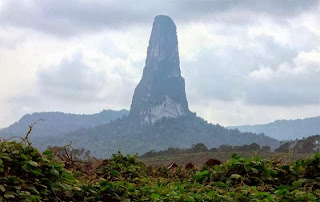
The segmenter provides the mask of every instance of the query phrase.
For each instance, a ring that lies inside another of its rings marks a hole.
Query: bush
[[[245,201],[320,201],[320,156],[319,152],[309,159],[295,161],[287,165],[280,164],[271,160],[264,160],[257,156],[250,158],[243,158],[236,154],[232,155],[231,159],[222,164],[211,167],[204,167],[198,170],[186,170],[180,167],[173,169],[148,167],[137,161],[135,156],[118,154],[113,155],[111,159],[105,160],[99,164],[91,176],[86,176],[86,174],[75,169],[66,169],[49,150],[39,154],[37,149],[22,143],[4,141],[0,143],[0,201],[123,201]]]
[[[82,194],[81,186],[69,170],[65,169],[62,164],[54,160],[54,157],[50,151],[46,151],[41,154],[37,149],[30,146],[27,146],[22,143],[10,142],[5,141],[0,143],[0,199],[3,198],[7,200],[43,201],[48,200],[77,200],[81,198]]]

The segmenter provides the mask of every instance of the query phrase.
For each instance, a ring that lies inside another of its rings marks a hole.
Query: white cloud
[[[4,127],[20,118],[24,113],[31,113],[35,111],[63,111],[75,113],[94,113],[103,109],[108,108],[116,109],[129,108],[134,88],[139,81],[144,63],[144,59],[142,49],[146,50],[147,41],[142,42],[143,34],[147,34],[149,30],[142,30],[138,29],[133,29],[128,32],[118,31],[105,31],[90,35],[77,36],[66,40],[53,37],[36,32],[22,29],[11,29],[7,32],[2,34],[0,32],[1,39],[6,40],[9,45],[17,42],[12,48],[5,45],[0,45],[0,73],[3,77],[0,81],[0,85],[6,87],[0,89],[1,96],[0,101],[0,110],[3,115],[0,119],[0,127]],[[73,57],[78,53],[82,54],[81,61]],[[95,90],[82,85],[83,83],[90,87],[91,83]],[[134,46],[138,46],[134,51]],[[41,76],[39,81],[39,71]],[[80,88],[75,90],[73,87]]]
[[[299,54],[297,58],[294,59],[295,64],[298,66],[303,66],[306,68],[311,68],[311,70],[314,70],[319,71],[320,69],[320,49],[318,50],[314,50],[307,52],[303,52]]]
[[[309,78],[304,75],[306,75],[319,74],[320,77],[320,51],[318,50],[311,50],[313,51],[299,53],[297,57],[296,57],[292,60],[292,64],[284,63],[280,65],[277,69],[273,70],[271,68],[267,67],[262,67],[258,69],[251,72],[250,71],[249,77],[251,77],[255,79],[263,79],[268,80],[269,78],[269,82],[272,82],[272,79],[282,79],[283,81],[289,76],[300,77],[306,77],[307,80]],[[312,87],[311,85],[310,88]]]
[[[249,77],[253,77],[255,79],[265,79],[265,80],[270,78],[272,73],[272,69],[268,67],[261,67],[257,70],[253,70],[255,71],[250,72]]]
[[[292,61],[281,64],[275,70],[268,67],[258,69],[251,72],[248,77],[246,100],[250,103],[264,105],[277,105],[285,107],[289,105],[292,106],[320,105],[320,93],[316,86],[320,86],[320,80],[318,79],[320,76],[320,62],[319,58],[320,54],[319,50],[313,50],[308,52],[300,52]]]

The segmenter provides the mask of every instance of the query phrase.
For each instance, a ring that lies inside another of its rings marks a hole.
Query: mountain
[[[298,140],[290,141],[280,145],[281,146],[274,151],[278,152],[289,152],[290,150],[296,153],[311,153],[320,152],[320,135],[313,135],[315,136],[310,136],[307,138],[300,139]]]
[[[30,135],[31,140],[37,145],[38,139],[40,138],[55,137],[60,136],[65,133],[76,131],[80,129],[84,129],[101,125],[128,115],[128,111],[126,110],[115,111],[111,110],[104,110],[99,113],[94,114],[90,115],[84,115],[70,114],[59,112],[39,112],[31,114],[24,115],[21,119],[8,127],[0,130],[0,137],[7,138],[14,136],[24,137],[29,129],[29,125],[33,123],[38,120],[42,119],[44,121],[38,121],[36,125],[34,126],[32,131],[32,135]]]
[[[131,108],[128,116],[117,120],[90,128],[88,127],[65,133],[61,135],[55,135],[49,134],[53,131],[41,131],[41,135],[30,135],[34,137],[33,144],[39,148],[44,149],[49,146],[62,146],[68,144],[71,140],[73,147],[89,149],[94,156],[104,158],[109,156],[119,150],[125,153],[134,153],[138,152],[141,154],[151,150],[163,150],[169,147],[187,148],[196,143],[203,143],[208,147],[217,147],[222,144],[239,145],[257,143],[263,146],[268,146],[275,148],[279,146],[279,141],[261,134],[247,133],[242,133],[237,130],[227,129],[219,125],[214,125],[207,122],[190,111],[188,107],[188,103],[185,90],[185,82],[181,74],[180,67],[176,26],[170,17],[162,15],[155,17],[148,46],[146,62],[141,80],[135,90],[132,100]],[[59,126],[52,126],[51,130],[59,130]]]
[[[242,133],[237,130],[227,129],[219,125],[210,124],[193,113],[175,118],[170,117],[168,118],[165,117],[151,124],[147,124],[137,127],[132,127],[128,117],[114,121],[110,123],[95,127],[66,134],[58,139],[54,138],[46,139],[52,145],[65,145],[72,141],[73,146],[76,148],[84,147],[90,150],[93,155],[97,157],[106,157],[118,151],[133,154],[137,152],[140,154],[153,150],[157,151],[166,149],[170,147],[175,148],[188,148],[197,143],[203,143],[210,148],[219,146],[223,144],[236,145],[241,145],[255,143],[264,146],[270,146],[275,149],[280,145],[278,141],[274,139],[261,134],[259,135],[252,133]]]
[[[237,126],[232,126],[227,128],[234,129],[238,128],[237,129],[243,132],[262,133],[273,138],[280,140],[293,140],[298,138],[299,139],[304,137],[308,137],[313,135],[320,134],[320,116],[316,117],[314,117],[310,118],[293,120],[279,120],[266,124],[249,125]]]
[[[176,27],[171,18],[167,16],[160,15],[160,16],[155,17],[148,46],[146,64],[143,71],[143,75],[141,80],[135,89],[132,101],[129,117],[131,121],[137,124],[151,124],[164,117],[173,117],[173,118],[190,113],[185,91],[185,82],[183,77],[181,76]]]
[[[186,148],[192,145],[200,142],[204,143],[209,147],[217,147],[222,144],[239,145],[255,143],[265,146],[270,146],[275,149],[280,143],[272,138],[252,133],[242,133],[237,130],[230,130],[218,125],[209,124],[201,118],[189,111],[188,102],[186,96],[184,79],[181,75],[179,57],[177,35],[175,25],[170,17],[162,15],[155,17],[148,46],[146,62],[141,80],[135,90],[130,111],[129,116],[113,122],[92,128],[81,130],[66,134],[60,139],[56,139],[52,138],[47,141],[53,145],[57,144],[62,145],[72,141],[75,147],[84,147],[90,150],[92,154],[98,157],[106,157],[119,150],[125,153],[133,153],[137,152],[142,153],[152,150],[162,150],[172,147]]]

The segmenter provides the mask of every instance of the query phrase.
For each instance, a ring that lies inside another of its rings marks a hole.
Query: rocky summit
[[[140,124],[152,124],[156,121],[164,117],[175,118],[179,116],[188,114],[190,112],[188,106],[185,90],[185,82],[183,77],[181,76],[176,26],[170,17],[161,15],[155,17],[152,29],[147,52],[146,64],[143,71],[143,75],[141,81],[136,87],[132,101],[129,118],[132,122]]]

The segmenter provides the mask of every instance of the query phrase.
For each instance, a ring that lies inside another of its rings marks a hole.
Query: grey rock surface
[[[170,17],[161,15],[155,17],[147,51],[146,65],[144,67],[142,79],[136,88],[133,96],[129,118],[134,122],[140,124],[152,124],[156,121],[164,117],[168,117],[175,118],[179,116],[188,114],[190,112],[188,106],[185,90],[185,82],[183,77],[181,76],[176,26]]]

